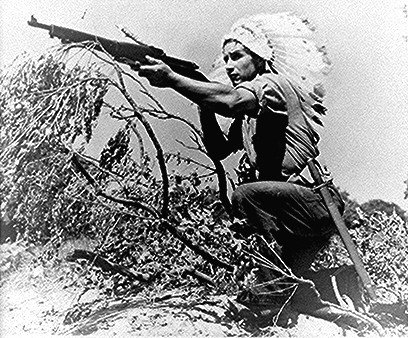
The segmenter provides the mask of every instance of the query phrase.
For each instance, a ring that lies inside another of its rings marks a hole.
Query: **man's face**
[[[257,68],[254,61],[252,57],[248,52],[243,45],[235,41],[231,41],[226,43],[223,49],[223,58],[225,62],[225,67],[227,74],[232,82],[233,85],[235,86],[242,82],[252,80],[256,76],[257,72]]]

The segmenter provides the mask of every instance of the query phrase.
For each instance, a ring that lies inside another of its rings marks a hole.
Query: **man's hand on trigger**
[[[137,70],[139,76],[147,78],[147,79],[152,86],[159,87],[165,87],[169,86],[170,77],[173,72],[170,67],[160,60],[154,58],[149,56],[145,56],[147,64],[141,65],[136,65],[135,70]]]

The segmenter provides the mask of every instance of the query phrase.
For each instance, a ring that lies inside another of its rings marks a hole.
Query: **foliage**
[[[190,128],[192,145],[188,147],[205,154],[200,133],[191,122],[167,112],[139,81],[108,58],[109,78],[95,62],[83,67],[78,65],[70,66],[54,51],[36,60],[24,58],[1,73],[0,99],[2,131],[0,140],[2,177],[0,189],[2,219],[19,230],[26,242],[47,244],[49,255],[55,255],[56,249],[72,238],[89,237],[96,243],[92,249],[98,254],[126,268],[149,276],[150,286],[159,290],[197,282],[186,277],[186,271],[198,270],[212,276],[224,292],[236,291],[237,287],[249,283],[254,266],[243,254],[251,249],[233,236],[229,216],[219,201],[225,191],[212,185],[214,174],[221,183],[223,175],[222,165],[213,161],[209,164],[185,158],[180,154],[166,154],[150,121],[173,119]],[[375,283],[398,291],[406,300],[407,270],[407,228],[396,214],[372,213],[372,209],[380,205],[383,212],[391,207],[399,214],[395,205],[367,204],[367,214],[361,212],[362,207],[343,192],[346,202],[346,219]],[[141,282],[136,283],[122,276],[108,276],[90,265],[89,284],[97,284],[109,295],[140,291],[145,285]],[[100,116],[104,114],[122,123],[119,129],[111,134],[98,158],[90,157],[85,150]],[[347,262],[348,256],[336,237],[332,244],[315,266],[331,267]],[[233,265],[241,261],[241,267],[232,271],[210,263],[197,253],[197,247],[224,263]],[[139,91],[150,102],[145,106],[135,101],[129,91],[129,82],[138,87]],[[110,92],[115,92],[115,100],[109,99]],[[244,172],[245,164],[242,160],[240,169]]]
[[[361,217],[360,216],[359,210],[361,207],[359,203],[355,200],[351,198],[350,199],[350,195],[347,191],[341,190],[339,188],[340,194],[342,199],[345,204],[343,215],[343,217],[347,227],[350,229],[352,229],[362,225],[363,221]]]
[[[403,209],[396,204],[392,202],[388,202],[378,199],[373,199],[361,204],[361,209],[369,216],[374,215],[379,213],[383,213],[387,216],[391,217],[394,213],[399,216],[402,220],[406,219],[405,212]]]
[[[103,97],[107,90],[107,79],[102,76],[96,67],[82,68],[77,66],[69,69],[66,64],[51,53],[34,60],[24,55],[1,73],[0,100],[1,113],[0,122],[3,126],[0,139],[2,178],[1,182],[2,220],[22,232],[27,240],[43,242],[61,236],[62,231],[69,235],[92,232],[92,221],[84,203],[78,201],[75,195],[82,194],[84,199],[92,197],[78,185],[69,164],[68,148],[75,142],[82,143],[80,139],[89,140],[100,112],[95,103]]]
[[[138,81],[114,63],[110,64],[110,73],[116,70],[117,78],[107,78],[95,62],[84,67],[76,64],[70,66],[65,62],[67,54],[53,50],[37,59],[23,56],[1,73],[0,102],[2,109],[1,121],[5,128],[1,135],[1,166],[3,170],[1,183],[2,221],[17,229],[26,242],[47,244],[49,255],[55,255],[56,249],[69,239],[86,236],[98,243],[95,249],[97,253],[114,262],[152,276],[159,275],[161,288],[190,280],[183,277],[187,266],[216,275],[216,268],[186,247],[185,243],[176,240],[166,229],[163,218],[190,242],[223,260],[230,261],[236,253],[231,250],[234,240],[226,225],[228,217],[219,202],[218,193],[215,188],[203,185],[211,184],[211,175],[215,175],[215,170],[192,160],[185,162],[180,154],[165,155],[148,121],[149,116],[171,118]],[[122,127],[109,138],[98,159],[93,158],[85,153],[86,145],[91,139],[101,111],[107,113],[114,119],[122,121]],[[139,87],[152,102],[147,108],[133,101],[124,80],[124,76]],[[144,148],[145,139],[152,141],[154,152],[148,153]],[[116,91],[115,105],[107,99],[107,92]],[[177,172],[176,167],[189,166],[187,175]],[[166,174],[169,165],[175,167],[173,175]],[[132,144],[134,139],[139,140],[139,149]],[[200,149],[200,139],[195,139],[195,145]],[[159,162],[159,174],[154,167]],[[182,120],[184,124],[190,125],[188,121]]]
[[[405,181],[404,182],[406,185],[406,189],[404,193],[404,198],[407,199],[408,197],[408,179]]]
[[[396,204],[392,202],[387,202],[380,199],[376,199],[370,200],[361,204],[356,201],[357,200],[351,198],[349,193],[345,191],[338,188],[341,196],[345,204],[343,216],[345,222],[348,228],[351,229],[361,226],[364,226],[368,217],[362,217],[362,215],[370,216],[379,213],[384,213],[388,216],[391,217],[394,213],[404,220],[406,219],[406,211]]]
[[[395,213],[389,216],[383,212],[378,212],[371,214],[360,213],[365,225],[349,231],[358,249],[364,264],[375,285],[380,288],[385,288],[398,294],[400,300],[408,302],[408,259],[407,255],[408,249],[408,230],[406,222]],[[332,240],[331,245],[320,254],[319,258],[315,264],[315,268],[325,268],[338,267],[344,264],[351,264],[348,254],[339,237],[335,236]]]

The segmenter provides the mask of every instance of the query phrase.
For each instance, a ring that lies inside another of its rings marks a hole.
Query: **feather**
[[[271,70],[280,74],[289,80],[302,102],[305,115],[314,122],[322,124],[320,117],[325,114],[326,109],[322,104],[325,93],[323,83],[326,76],[332,68],[332,63],[328,57],[325,46],[320,46],[316,40],[316,27],[307,19],[288,12],[271,14],[263,13],[238,20],[232,27],[230,33],[225,36],[223,40],[234,39],[238,40],[255,53],[265,59],[272,69]],[[220,69],[223,65],[219,57],[213,68],[213,78],[226,80],[221,74]]]

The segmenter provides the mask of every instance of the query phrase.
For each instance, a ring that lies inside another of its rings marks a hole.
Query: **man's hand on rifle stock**
[[[169,87],[171,79],[174,74],[173,70],[167,65],[162,61],[149,56],[145,56],[147,64],[141,64],[137,62],[131,67],[138,72],[139,76],[147,78],[147,79],[152,86],[159,87]]]

